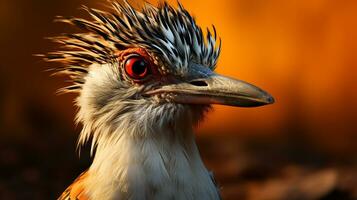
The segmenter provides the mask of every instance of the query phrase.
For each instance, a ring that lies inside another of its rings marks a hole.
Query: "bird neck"
[[[88,195],[94,199],[218,199],[218,193],[209,173],[204,166],[199,154],[195,141],[192,126],[184,126],[179,129],[174,126],[161,126],[160,128],[156,127],[146,128],[146,133],[127,134],[129,129],[121,129],[111,134],[117,139],[108,138],[99,142],[96,151],[94,159],[88,173],[90,174],[86,183]]]

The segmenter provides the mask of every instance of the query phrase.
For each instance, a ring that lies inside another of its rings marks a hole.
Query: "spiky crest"
[[[84,33],[64,34],[61,36],[50,38],[54,41],[61,44],[62,48],[57,51],[48,53],[45,57],[45,61],[59,62],[63,65],[55,69],[57,74],[68,74],[73,82],[73,84],[65,88],[62,92],[80,91],[81,86],[84,82],[84,77],[88,71],[88,66],[94,63],[98,63],[102,64],[106,63],[115,62],[115,52],[132,47],[143,47],[156,54],[165,62],[178,73],[182,73],[188,69],[190,62],[198,63],[206,66],[214,70],[220,52],[221,42],[217,43],[216,31],[213,25],[213,35],[207,28],[207,34],[204,35],[202,29],[196,25],[195,20],[182,5],[178,2],[178,8],[174,8],[165,2],[156,7],[150,4],[146,3],[141,11],[134,9],[128,2],[121,4],[115,1],[111,3],[111,11],[103,11],[82,6],[91,16],[91,20],[72,17],[68,18],[62,17],[57,17],[56,21],[68,23],[76,26],[85,31]]]

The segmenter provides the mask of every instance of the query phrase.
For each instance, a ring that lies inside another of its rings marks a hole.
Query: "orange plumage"
[[[83,172],[70,186],[66,189],[58,199],[59,200],[89,200],[89,198],[85,195],[83,183],[84,181],[88,176],[88,172]]]

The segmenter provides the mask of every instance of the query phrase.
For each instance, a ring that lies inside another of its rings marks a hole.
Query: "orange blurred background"
[[[188,1],[181,1],[196,17],[199,24],[206,26],[215,25],[223,41],[222,53],[218,65],[218,72],[255,83],[270,92],[276,99],[276,104],[272,106],[252,109],[239,109],[227,107],[216,107],[216,111],[202,126],[201,132],[221,134],[225,133],[246,135],[257,134],[261,135],[272,134],[288,134],[296,131],[288,129],[299,129],[304,130],[296,134],[302,134],[324,146],[336,150],[345,150],[356,147],[357,137],[357,69],[357,1],[328,1],[324,0],[300,1],[227,0],[223,1]]]
[[[220,163],[209,161],[211,152],[224,147],[225,141],[229,140],[231,145],[260,144],[268,149],[278,147],[273,156],[285,151],[301,152],[301,157],[318,154],[313,160],[320,164],[321,158],[328,160],[321,165],[343,162],[351,165],[357,163],[357,1],[317,0],[286,1],[282,0],[265,1],[261,0],[181,0],[182,4],[195,16],[199,26],[208,27],[214,24],[222,41],[222,50],[217,70],[220,73],[244,80],[259,86],[273,95],[277,101],[274,105],[256,108],[236,108],[221,106],[214,106],[214,111],[210,113],[198,129],[198,140],[203,154],[207,156],[208,165],[214,170]],[[32,55],[53,50],[53,44],[42,38],[77,29],[52,22],[56,15],[71,16],[86,16],[79,8],[82,4],[98,8],[105,8],[105,1],[95,0],[88,1],[80,0],[0,0],[0,95],[0,163],[3,171],[0,177],[0,192],[10,199],[18,194],[8,188],[15,186],[19,190],[29,183],[41,182],[38,187],[47,187],[42,178],[46,175],[48,182],[58,181],[44,192],[39,191],[35,199],[44,199],[63,189],[78,173],[89,165],[89,157],[79,160],[75,154],[75,143],[80,127],[75,128],[73,121],[76,109],[72,106],[75,95],[55,96],[55,90],[64,85],[63,78],[53,77],[46,71],[48,65]],[[139,6],[143,1],[129,1]],[[213,145],[216,141],[222,141],[222,145]],[[177,1],[168,1],[175,5]]]

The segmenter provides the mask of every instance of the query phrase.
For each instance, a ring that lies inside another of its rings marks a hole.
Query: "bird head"
[[[52,39],[61,44],[63,49],[47,54],[47,60],[64,63],[61,67],[57,68],[57,73],[68,74],[73,83],[61,91],[68,92],[74,91],[80,93],[76,103],[80,109],[77,119],[85,125],[84,131],[89,130],[80,140],[84,142],[89,139],[90,133],[98,129],[107,130],[108,134],[114,130],[124,128],[133,133],[142,133],[157,127],[190,125],[199,121],[211,104],[221,104],[233,106],[250,107],[273,103],[273,98],[266,92],[248,83],[221,75],[214,72],[221,49],[221,41],[217,39],[215,27],[204,33],[186,9],[180,4],[175,8],[165,3],[161,4],[157,7],[147,4],[140,11],[135,9],[127,3],[121,4],[113,2],[111,11],[102,11],[83,7],[91,15],[91,19],[70,18],[58,17],[57,21],[70,23],[86,31],[82,33],[66,34]]]

